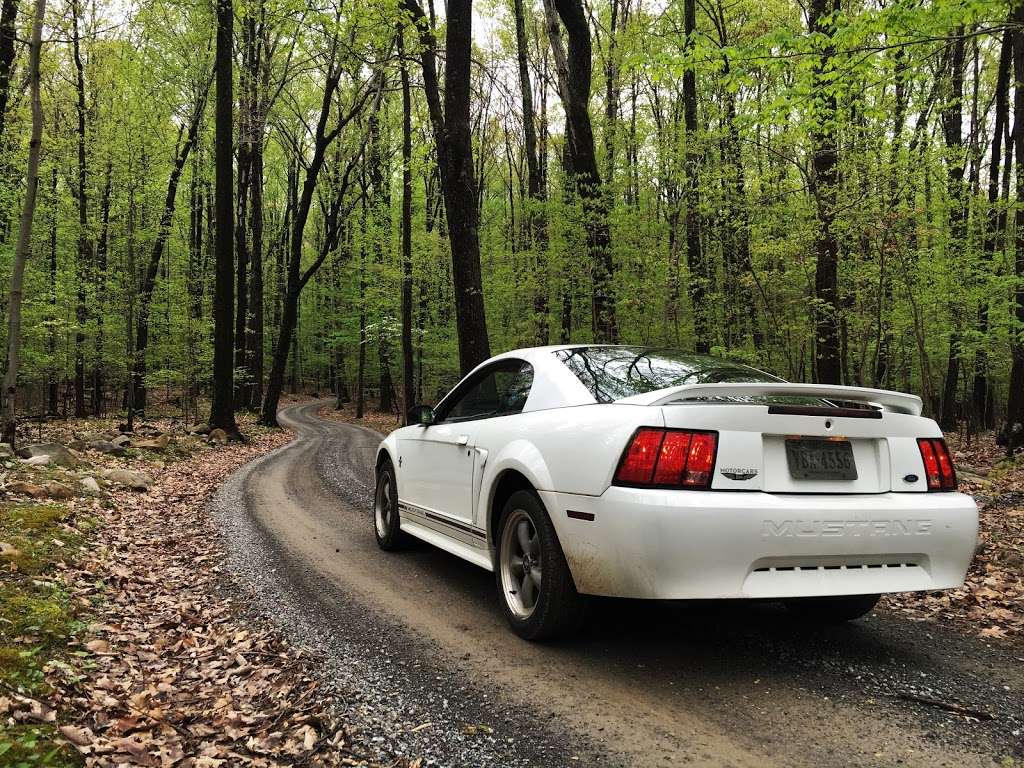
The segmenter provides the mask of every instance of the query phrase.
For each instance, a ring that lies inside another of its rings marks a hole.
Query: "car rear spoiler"
[[[656,406],[691,401],[737,397],[767,397],[774,396],[819,398],[824,400],[861,403],[893,412],[919,416],[922,411],[922,400],[914,395],[885,390],[847,386],[792,383],[769,383],[718,383],[683,385],[667,388],[625,398],[617,402]]]

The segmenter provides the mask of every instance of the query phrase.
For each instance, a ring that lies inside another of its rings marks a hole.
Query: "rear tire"
[[[378,469],[376,487],[374,497],[374,527],[375,537],[380,548],[385,551],[396,551],[407,548],[413,539],[400,528],[398,497],[394,468],[390,460],[386,458]]]
[[[869,613],[874,609],[880,598],[878,594],[848,596],[796,598],[785,601],[787,609],[802,619],[819,623],[832,624],[845,622],[861,618]]]
[[[515,633],[526,640],[537,641],[569,636],[579,629],[584,619],[587,601],[577,591],[553,526],[538,496],[531,491],[522,490],[513,493],[504,506],[496,533],[497,553],[496,581],[503,609],[510,626]]]

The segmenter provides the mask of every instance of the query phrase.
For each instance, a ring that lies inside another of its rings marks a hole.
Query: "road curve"
[[[583,637],[556,645],[527,644],[504,626],[492,575],[426,545],[396,555],[376,548],[371,519],[373,457],[381,436],[369,429],[318,419],[316,402],[284,408],[279,421],[297,433],[293,443],[235,473],[213,504],[227,541],[231,567],[247,586],[246,599],[323,657],[323,670],[380,756],[419,755],[434,765],[555,766],[571,765],[846,766],[990,766],[1008,757],[1024,759],[1024,652],[991,647],[939,627],[880,613],[843,627],[816,628],[799,625],[773,606],[738,603],[680,603],[600,602]],[[992,716],[978,721],[933,703],[960,704]]]

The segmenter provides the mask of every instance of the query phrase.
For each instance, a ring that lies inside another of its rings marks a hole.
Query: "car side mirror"
[[[428,426],[434,423],[435,419],[435,412],[430,406],[422,405],[416,405],[409,410],[407,416],[407,421],[409,425],[417,425]]]

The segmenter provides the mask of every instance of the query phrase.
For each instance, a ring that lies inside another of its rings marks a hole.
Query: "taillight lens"
[[[918,444],[924,466],[928,490],[955,490],[957,486],[957,481],[954,465],[943,438],[918,438]]]
[[[701,489],[710,488],[717,449],[717,432],[649,428],[645,427],[635,432],[621,459],[613,481],[615,485]]]

